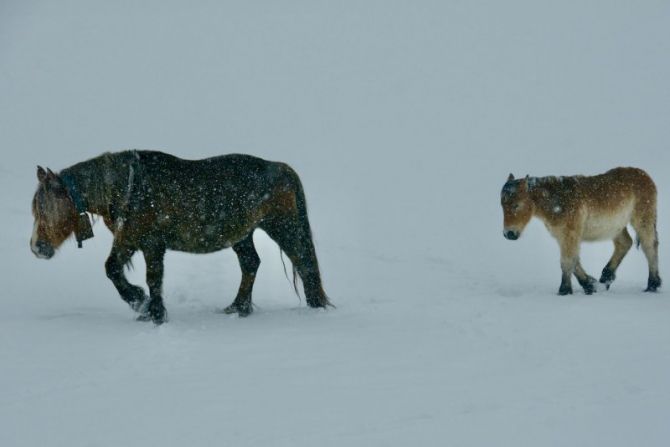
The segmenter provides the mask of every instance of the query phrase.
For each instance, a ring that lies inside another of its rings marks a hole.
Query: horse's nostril
[[[55,252],[52,246],[44,241],[39,240],[35,242],[33,252],[40,257],[47,258],[51,258],[55,253]]]

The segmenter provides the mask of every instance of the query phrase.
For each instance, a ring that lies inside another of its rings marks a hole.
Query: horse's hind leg
[[[616,271],[623,259],[630,249],[633,241],[626,227],[613,239],[614,245],[614,251],[611,258],[604,268],[599,282],[605,284],[608,290],[613,281],[615,280],[616,275]]]
[[[113,283],[121,297],[134,310],[139,312],[146,298],[144,290],[140,287],[129,283],[124,274],[124,267],[129,263],[132,256],[136,250],[123,245],[115,240],[110,254],[106,261],[105,266],[107,276]]]
[[[261,228],[279,245],[280,249],[286,253],[302,280],[307,303],[311,307],[324,307],[331,305],[323,289],[315,250],[310,231],[307,226],[306,217],[302,218],[297,214],[289,213],[268,218],[262,223]]]
[[[633,217],[632,224],[637,234],[643,251],[647,259],[649,267],[649,273],[647,289],[644,291],[651,292],[655,292],[661,285],[661,280],[658,269],[658,239],[656,227],[656,214],[654,209],[653,213],[649,212],[646,216],[642,213],[638,213]]]
[[[167,313],[163,303],[162,292],[162,286],[164,271],[164,262],[165,248],[159,243],[153,242],[141,248],[145,259],[146,267],[146,280],[149,287],[150,294],[148,303],[144,307],[145,313],[137,319],[143,321],[151,320],[158,325],[167,321]]]
[[[241,317],[248,316],[252,311],[252,291],[255,280],[256,274],[260,264],[260,259],[256,251],[253,240],[253,231],[244,239],[232,247],[237,255],[242,273],[241,281],[237,295],[233,303],[224,309],[224,313],[229,314],[237,313]]]
[[[590,295],[597,291],[595,286],[597,283],[596,279],[587,274],[583,268],[579,260],[577,260],[574,273],[579,283],[582,287],[586,295]]]

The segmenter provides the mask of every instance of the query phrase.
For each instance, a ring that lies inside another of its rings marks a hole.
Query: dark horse
[[[252,235],[256,228],[262,228],[289,257],[294,267],[294,286],[297,273],[302,280],[307,303],[310,307],[325,307],[331,304],[323,289],[308,218],[304,193],[299,177],[288,165],[245,155],[234,154],[194,161],[184,160],[161,152],[132,150],[116,153],[107,153],[63,170],[58,174],[38,167],[37,174],[39,185],[33,199],[32,208],[35,220],[30,250],[39,258],[49,259],[66,239],[74,232],[80,248],[82,241],[93,236],[88,213],[100,215],[114,236],[112,250],[105,264],[106,272],[124,301],[140,314],[139,319],[161,324],[168,319],[162,298],[163,260],[167,249],[196,253],[208,253],[232,247],[238,257],[242,273],[241,283],[235,301],[223,311],[247,317],[252,311],[252,290],[260,260],[254,246]],[[149,289],[148,299],[142,288],[128,283],[123,270],[137,250],[142,251],[147,266],[146,279]]]

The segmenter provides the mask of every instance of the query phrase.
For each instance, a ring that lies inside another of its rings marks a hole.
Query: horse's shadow
[[[645,294],[643,289],[631,282],[630,284],[618,284],[617,287],[608,289],[600,283],[593,294],[580,293],[576,293],[574,299],[578,298],[580,299],[603,298],[623,300],[630,299],[639,299],[642,294],[646,298],[654,299],[656,295]],[[556,294],[541,285],[533,286],[529,287],[525,286],[499,285],[492,289],[497,296],[505,298],[526,298],[530,297],[545,298],[556,298]],[[661,291],[657,291],[659,296],[663,294]],[[568,300],[572,298],[563,298]]]

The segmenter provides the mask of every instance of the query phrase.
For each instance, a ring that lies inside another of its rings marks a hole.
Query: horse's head
[[[42,167],[38,167],[37,174],[39,184],[32,203],[32,210],[34,218],[34,228],[30,243],[32,252],[38,257],[44,259],[50,259],[63,242],[76,230],[77,222],[77,213],[73,202],[61,178],[50,170],[45,171]]]
[[[534,205],[529,193],[528,182],[529,178],[519,179],[515,179],[511,173],[501,191],[501,203],[504,215],[504,226],[503,233],[504,237],[510,240],[515,240],[519,238],[522,232],[532,217],[534,212]]]

